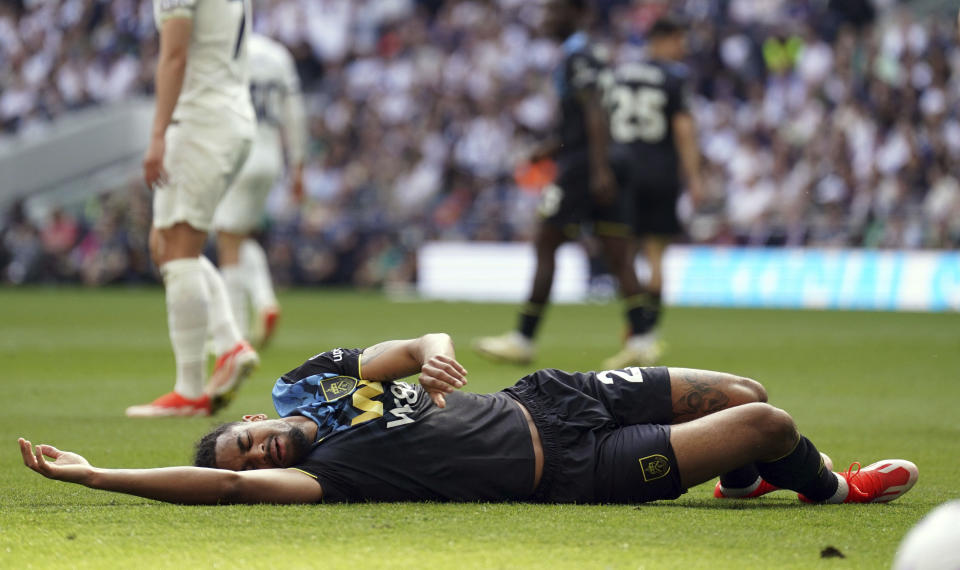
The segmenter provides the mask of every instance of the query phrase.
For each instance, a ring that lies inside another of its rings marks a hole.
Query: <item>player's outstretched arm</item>
[[[239,472],[186,466],[149,469],[104,469],[95,467],[78,454],[59,450],[53,446],[43,444],[33,447],[30,441],[20,438],[19,444],[24,463],[27,467],[51,479],[80,484],[91,488],[123,493],[177,504],[276,503],[315,503],[322,497],[322,489],[314,479],[298,471],[283,469],[275,469]]]
[[[450,393],[466,384],[466,370],[456,359],[452,339],[446,333],[435,333],[424,335],[415,339],[386,341],[367,348],[361,354],[361,374],[363,379],[373,381],[388,381],[406,377],[419,373],[419,380],[437,406],[441,408],[445,407],[444,393]]]

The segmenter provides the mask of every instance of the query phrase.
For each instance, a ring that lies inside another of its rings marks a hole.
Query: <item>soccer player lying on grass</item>
[[[129,470],[95,468],[79,455],[19,439],[24,464],[46,477],[174,503],[294,503],[360,501],[502,501],[634,503],[677,498],[688,488],[720,476],[714,496],[752,498],[780,488],[797,491],[804,502],[889,502],[909,490],[918,478],[917,466],[905,460],[887,460],[836,474],[787,413],[766,403],[766,390],[753,380],[724,373],[664,367],[571,373],[550,369],[534,372],[503,391],[483,395],[457,391],[467,382],[467,371],[457,362],[449,335],[429,334],[416,339],[388,341],[363,349],[336,349],[316,355],[278,380],[272,394],[280,420],[258,414],[218,427],[197,443],[196,466]],[[397,381],[419,373],[420,386]]]

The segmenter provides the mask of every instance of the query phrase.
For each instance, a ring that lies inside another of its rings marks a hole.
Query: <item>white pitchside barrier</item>
[[[901,311],[952,311],[960,309],[960,253],[949,251],[902,251],[849,249],[745,248],[702,246],[673,246],[668,251],[665,261],[665,303],[677,306],[757,307]],[[534,269],[533,249],[528,243],[434,242],[424,245],[419,252],[418,294],[429,299],[518,302],[525,298]],[[588,297],[588,263],[582,247],[568,243],[559,250],[552,299],[557,302],[582,302]],[[638,264],[638,274],[645,275],[646,269],[641,260]]]

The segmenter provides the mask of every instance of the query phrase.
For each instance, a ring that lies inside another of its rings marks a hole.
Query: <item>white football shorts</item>
[[[256,142],[240,173],[217,207],[214,217],[213,226],[215,230],[241,234],[248,234],[259,228],[262,223],[267,197],[282,171],[282,153],[276,145],[265,144]]]
[[[156,228],[167,228],[184,221],[197,230],[210,231],[217,205],[241,169],[249,153],[255,129],[253,124],[240,120],[223,122],[215,126],[205,126],[181,123],[168,127],[165,137],[164,167],[168,175],[168,180],[154,189],[153,210],[153,223]]]

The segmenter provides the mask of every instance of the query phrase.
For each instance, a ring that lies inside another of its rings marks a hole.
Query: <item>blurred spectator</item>
[[[646,28],[666,9],[682,12],[693,21],[689,61],[709,195],[700,211],[688,211],[691,238],[700,242],[798,246],[956,247],[960,241],[960,58],[953,18],[919,20],[892,1],[679,0],[600,1],[600,30],[615,61],[642,53]],[[256,3],[255,28],[289,45],[306,89],[312,146],[304,178],[309,203],[299,210],[277,194],[270,201],[270,223],[263,237],[279,280],[286,283],[354,284],[364,287],[399,287],[415,278],[415,250],[429,239],[526,240],[536,205],[536,188],[521,187],[513,180],[530,148],[550,129],[555,104],[549,73],[558,48],[536,34],[539,4],[515,0],[263,0]],[[151,91],[156,41],[150,0],[66,0],[62,2],[0,2],[0,128],[7,134],[37,129],[63,112]],[[6,281],[69,279],[91,284],[152,278],[145,252],[149,197],[124,185],[122,196],[98,199],[88,211],[55,212],[36,229],[16,208],[2,227],[1,263]]]

